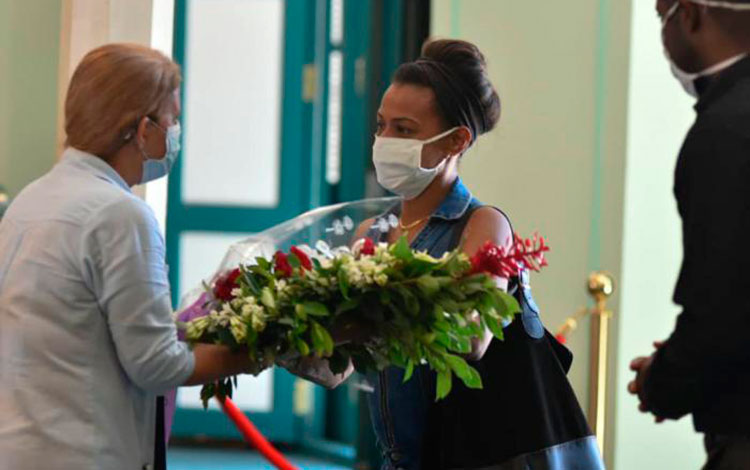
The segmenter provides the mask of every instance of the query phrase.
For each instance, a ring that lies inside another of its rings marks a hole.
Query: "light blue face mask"
[[[165,132],[166,146],[166,153],[162,158],[156,159],[149,156],[142,149],[143,157],[144,157],[140,184],[144,184],[166,176],[171,170],[178,157],[180,149],[181,131],[181,127],[179,121],[165,130],[155,122],[153,124]]]

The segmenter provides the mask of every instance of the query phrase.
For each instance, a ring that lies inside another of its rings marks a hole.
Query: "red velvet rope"
[[[223,400],[219,400],[223,410],[241,432],[248,443],[254,447],[273,465],[280,470],[299,470],[297,466],[292,465],[260,432],[244,413],[227,397]]]

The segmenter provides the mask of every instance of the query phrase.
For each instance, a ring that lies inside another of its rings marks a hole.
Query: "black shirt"
[[[657,353],[645,381],[643,397],[656,415],[675,419],[692,412],[697,431],[724,434],[750,434],[750,58],[746,58],[706,82],[696,109],[698,116],[683,145],[677,164],[674,189],[682,222],[684,258],[674,296],[675,302],[683,308],[671,337]]]

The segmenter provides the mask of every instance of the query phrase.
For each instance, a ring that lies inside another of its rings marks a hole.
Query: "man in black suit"
[[[750,469],[750,69],[750,0],[657,0],[657,11],[662,20],[662,38],[674,74],[686,91],[697,98],[697,118],[686,139],[678,159],[674,188],[682,221],[684,258],[674,297],[683,310],[669,339],[659,344],[653,356],[634,359],[630,367],[638,374],[627,388],[639,397],[641,411],[653,413],[659,421],[692,414],[696,430],[705,433],[708,462],[703,470]]]

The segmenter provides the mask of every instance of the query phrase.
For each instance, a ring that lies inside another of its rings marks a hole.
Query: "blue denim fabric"
[[[384,458],[383,470],[419,470],[424,430],[428,411],[435,398],[435,376],[428,366],[420,366],[415,369],[413,376],[408,382],[403,383],[404,371],[398,368],[389,368],[379,373],[370,374],[369,379],[374,388],[374,392],[368,395],[370,413],[378,443]],[[427,225],[411,244],[412,249],[426,251],[432,256],[439,257],[455,247],[449,246],[453,238],[456,220],[460,218],[469,210],[481,205],[459,178],[443,202],[432,215]],[[382,239],[383,235],[373,230],[367,235],[374,239]],[[393,213],[398,212],[400,207],[393,209]]]

